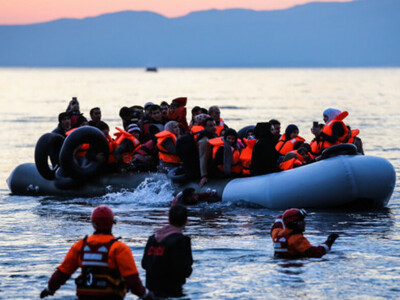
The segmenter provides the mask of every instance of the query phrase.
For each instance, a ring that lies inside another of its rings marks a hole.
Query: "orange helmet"
[[[98,231],[111,230],[114,223],[114,216],[113,212],[109,207],[104,205],[101,205],[96,207],[93,211],[91,215],[91,221],[94,228]]]
[[[303,209],[292,208],[285,211],[282,216],[283,221],[286,227],[292,227],[296,225],[298,221],[305,220],[303,219],[307,216],[307,212]]]

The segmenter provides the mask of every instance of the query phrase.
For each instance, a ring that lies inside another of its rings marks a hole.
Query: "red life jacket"
[[[250,175],[250,168],[252,156],[252,152],[255,144],[256,144],[257,140],[255,139],[250,140],[244,139],[246,146],[242,151],[240,155],[240,158],[242,166],[242,174],[245,175]]]
[[[141,145],[138,139],[137,140],[134,136],[120,128],[116,127],[118,131],[118,132],[113,134],[117,137],[114,141],[114,152],[122,142],[126,139],[131,140],[134,146],[134,150],[131,152],[127,152],[123,153],[122,158],[123,156],[123,162],[129,164],[132,160],[133,157],[136,152],[140,149]]]
[[[342,143],[346,140],[348,133],[348,129],[347,127],[342,120],[346,118],[348,116],[348,112],[346,111],[341,112],[336,118],[330,121],[323,127],[322,132],[329,136],[331,136],[333,132],[333,125],[337,123],[341,124],[344,130],[344,134],[338,138],[338,139],[335,143],[331,143],[327,141],[323,138],[321,138],[318,140],[313,140],[310,144],[312,151],[312,153],[317,155],[321,153],[323,150],[335,145]]]
[[[240,152],[236,149],[232,147],[231,147],[233,158],[233,164],[231,168],[231,172],[237,174],[241,174],[242,168],[242,167],[240,159]],[[212,154],[212,158],[215,159],[217,153],[220,147],[224,147],[224,142],[222,137],[219,137],[211,139],[210,138],[209,142],[213,147]],[[217,165],[217,167],[223,174],[224,172],[224,167],[221,163],[221,165]]]
[[[285,155],[290,152],[294,150],[295,145],[300,142],[305,142],[305,139],[300,136],[298,136],[292,139],[288,140],[286,140],[286,134],[284,133],[280,138],[278,142],[275,147],[276,149],[281,155]]]
[[[91,144],[84,143],[86,144],[82,144],[80,148],[76,151],[75,156],[78,157],[85,157],[88,149],[89,149],[90,145]],[[67,136],[77,129],[78,127],[74,128],[73,128],[67,131],[65,134]]]
[[[108,264],[108,258],[110,249],[112,245],[118,239],[114,239],[107,243],[95,244],[91,244],[86,241],[87,237],[84,237],[81,253],[81,263],[82,273],[76,278],[77,292],[78,297],[81,296],[94,296],[106,298],[106,297],[119,296],[124,298],[127,290],[124,280],[117,269],[111,269]]]
[[[216,125],[217,129],[217,134],[219,137],[221,132],[225,127],[224,120],[221,118],[220,118],[218,123],[216,124],[217,126]]]
[[[174,144],[176,145],[177,138],[176,135],[166,130],[160,132],[155,135],[158,138],[157,143],[157,147],[159,150],[159,159],[167,163],[171,163],[180,164],[181,162],[178,156],[173,154],[170,154],[162,145],[162,144],[166,139],[171,138]]]

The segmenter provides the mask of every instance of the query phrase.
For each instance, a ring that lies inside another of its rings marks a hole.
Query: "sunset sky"
[[[82,18],[100,15],[106,13],[128,10],[143,11],[141,10],[152,11],[161,14],[167,17],[174,17],[181,16],[193,11],[212,9],[242,8],[258,10],[271,10],[288,8],[297,5],[312,2],[317,2],[313,0],[0,0],[0,24],[27,24],[44,22],[61,18]],[[318,2],[349,2],[354,0],[319,0]]]

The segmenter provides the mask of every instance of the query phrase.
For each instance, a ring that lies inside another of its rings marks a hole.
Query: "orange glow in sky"
[[[268,10],[283,9],[311,2],[317,2],[314,0],[0,0],[0,24],[27,24],[44,22],[61,18],[82,18],[95,16],[103,14],[127,10],[143,11],[143,10],[156,12],[167,17],[175,17],[185,15],[193,11],[213,9],[242,8],[258,10]],[[353,0],[318,0],[318,2],[350,2]]]

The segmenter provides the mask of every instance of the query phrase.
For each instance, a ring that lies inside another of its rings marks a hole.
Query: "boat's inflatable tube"
[[[316,208],[330,208],[350,206],[355,206],[365,208],[386,206],[394,190],[396,176],[393,166],[385,159],[376,157],[357,155],[353,156],[341,155],[287,171],[254,177],[220,180],[212,180],[204,187],[199,189],[198,180],[177,186],[176,190],[181,190],[186,187],[192,187],[203,193],[208,188],[215,189],[218,196],[222,197],[222,201],[230,202],[245,201],[272,209],[285,209],[291,207]],[[56,187],[53,181],[45,180],[38,172],[34,164],[24,164],[19,166],[13,171],[8,180],[8,184],[12,193],[18,195],[46,195],[92,197],[123,189],[133,189],[146,179],[157,180],[168,180],[166,174],[144,173],[109,175],[93,179],[81,186],[66,190],[62,190]]]
[[[83,180],[97,176],[101,171],[107,161],[109,150],[108,143],[103,133],[97,128],[90,126],[83,126],[73,131],[65,140],[60,152],[59,162],[65,174],[73,178]],[[87,155],[80,160],[75,156],[76,152],[83,144],[89,144],[89,149],[88,151],[90,155]],[[97,159],[101,155],[101,160]]]
[[[64,141],[64,137],[58,134],[54,133],[47,133],[40,137],[35,147],[35,155],[34,153],[36,167],[40,174],[42,176],[46,179],[51,180],[55,178],[55,173],[59,165],[59,154]],[[52,166],[49,166],[49,158],[51,163]]]
[[[387,160],[377,157],[358,155],[354,156],[339,156],[283,172],[247,178],[235,179],[229,182],[224,190],[222,197],[223,201],[236,201],[241,200],[251,202],[272,209],[283,209],[292,207],[315,208],[326,208],[359,205],[367,207],[384,207],[388,202],[395,187],[395,171],[393,167]]]
[[[357,148],[354,144],[344,143],[345,144],[340,144],[332,146],[324,150],[323,151],[321,155],[321,159],[325,159],[341,155],[358,155]]]

